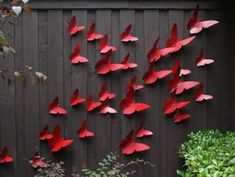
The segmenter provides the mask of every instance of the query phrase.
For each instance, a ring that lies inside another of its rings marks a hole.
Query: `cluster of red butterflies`
[[[143,76],[142,79],[146,85],[152,84],[170,75],[173,75],[172,79],[168,82],[168,88],[170,96],[164,104],[163,109],[165,115],[173,115],[173,119],[175,123],[178,123],[189,118],[191,114],[183,114],[179,111],[191,103],[190,100],[176,101],[176,95],[182,94],[185,91],[197,87],[194,96],[195,101],[200,102],[204,100],[209,100],[213,98],[211,95],[204,94],[203,83],[195,81],[184,81],[182,77],[191,73],[190,70],[181,68],[180,60],[176,59],[175,65],[170,69],[157,71],[154,67],[154,63],[156,62],[166,55],[177,52],[183,47],[191,43],[197,36],[192,36],[185,39],[178,38],[177,30],[177,26],[175,23],[172,28],[171,34],[166,44],[166,48],[158,48],[159,37],[154,43],[152,47],[149,51],[146,56],[150,63],[150,66]],[[92,23],[86,35],[87,42],[101,39],[98,49],[103,54],[103,58],[96,63],[95,68],[98,74],[106,74],[113,71],[130,69],[139,66],[135,63],[129,62],[130,54],[127,54],[121,63],[112,63],[111,58],[112,52],[117,51],[116,47],[108,45],[108,36],[95,33],[95,23]],[[87,99],[80,97],[78,88],[75,90],[71,96],[70,103],[73,107],[86,102],[86,110],[89,112],[99,108],[99,113],[104,114],[110,113],[111,114],[117,113],[117,111],[109,105],[109,101],[115,97],[115,94],[107,91],[107,84],[104,83],[99,93],[99,101],[94,101],[90,93],[87,98]],[[145,103],[136,102],[135,97],[135,92],[145,87],[136,83],[137,79],[135,75],[125,87],[127,91],[125,98],[122,99],[120,103],[120,108],[123,114],[128,115],[147,109],[151,106]],[[48,126],[47,124],[39,134],[39,140],[48,140],[48,145],[52,152],[56,152],[70,145],[75,140],[69,139],[64,139],[61,135],[61,129],[59,125],[56,125],[52,134],[48,133]],[[150,149],[148,145],[136,142],[133,137],[134,130],[132,130],[120,144],[120,148],[123,154],[130,154],[143,151]],[[198,17],[199,6],[197,6],[188,22],[187,27],[191,34],[195,34],[201,32],[203,28],[208,28],[220,22],[214,20],[200,21]],[[71,63],[75,64],[88,62],[88,59],[80,55],[80,46],[78,43],[70,57]],[[58,97],[57,96],[49,106],[49,114],[66,114],[66,110],[60,106]],[[85,120],[77,132],[77,136],[81,139],[93,137],[95,134],[87,129],[87,124]],[[205,58],[203,47],[195,61],[197,67],[201,67],[213,63],[214,60]],[[128,25],[120,37],[122,42],[127,42],[138,41],[137,37],[131,35],[131,30],[132,26]],[[70,35],[74,35],[79,32],[85,29],[85,27],[76,25],[76,17],[73,16],[68,26],[68,31]],[[45,167],[46,165],[38,152],[37,151],[32,159],[31,159],[33,167]],[[135,133],[136,138],[153,135],[151,131],[144,129],[143,124],[142,123]],[[8,163],[13,161],[13,158],[9,156],[7,147],[5,147],[0,155],[0,163]]]

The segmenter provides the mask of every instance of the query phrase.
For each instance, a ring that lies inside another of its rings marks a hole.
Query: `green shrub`
[[[211,130],[209,131],[201,131],[196,133],[192,133],[188,135],[188,139],[185,143],[181,145],[179,153],[181,157],[185,160],[184,170],[178,170],[177,172],[179,176],[186,177],[235,177],[235,133],[229,132],[223,134],[216,130]]]
[[[138,166],[144,166],[146,165],[151,167],[155,167],[155,164],[153,164],[147,161],[141,159],[137,159],[133,161],[126,163],[121,162],[120,158],[118,153],[109,153],[111,154],[107,155],[106,156],[102,161],[98,163],[98,167],[95,169],[82,169],[82,173],[83,172],[85,177],[126,177],[133,176],[136,174],[135,167]],[[74,177],[78,177],[76,176],[74,175]]]

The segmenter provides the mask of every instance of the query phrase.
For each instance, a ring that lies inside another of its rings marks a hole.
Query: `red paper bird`
[[[196,63],[197,67],[199,67],[207,65],[214,63],[214,60],[212,59],[208,59],[204,58],[204,50],[205,49],[201,48],[200,52],[197,58],[196,59]]]
[[[91,23],[89,30],[87,32],[86,37],[87,41],[92,41],[100,39],[104,36],[100,34],[96,34],[95,32],[95,28],[96,24],[95,23]]]
[[[199,102],[213,99],[213,96],[207,94],[203,94],[203,90],[204,88],[202,83],[201,83],[198,88],[195,92],[194,99],[195,97],[195,101]]]
[[[169,73],[170,75],[172,71],[170,70],[164,70],[158,71],[153,68],[153,65],[150,65],[148,69],[145,73],[142,79],[143,80],[145,84],[151,84],[155,83],[158,79],[161,79],[169,75]]]
[[[48,133],[48,128],[49,130],[48,125],[46,125],[42,130],[39,135],[40,136],[38,136],[40,140],[48,140],[53,138],[52,134]]]
[[[56,125],[53,132],[53,138],[48,141],[48,145],[51,150],[51,152],[56,152],[66,147],[72,143],[73,143],[74,140],[72,139],[65,140],[61,135],[61,127],[58,125]]]
[[[107,113],[111,114],[115,114],[118,112],[113,108],[108,105],[108,103],[109,99],[107,97],[106,100],[102,102],[102,105],[100,110],[99,113],[104,114],[109,114]]]
[[[181,68],[181,63],[179,57],[177,60],[176,58],[176,63],[175,64],[172,68],[172,74],[174,75],[177,71],[180,67]],[[190,74],[191,72],[191,71],[187,69],[180,69],[179,77],[180,75],[180,77],[186,75]]]
[[[87,130],[87,123],[85,120],[82,124],[82,126],[78,129],[77,134],[80,139],[82,139],[92,137],[94,136],[94,133],[90,131]]]
[[[176,111],[177,110],[181,109],[185,107],[192,102],[188,101],[175,102],[175,92],[173,92],[168,99],[164,104],[163,106],[164,114],[170,114]]]
[[[147,57],[151,63],[154,62],[158,61],[160,58],[170,53],[172,53],[170,52],[174,49],[173,47],[169,47],[160,49],[158,46],[159,40],[160,37],[158,37],[156,41],[154,43],[152,47],[147,54]]]
[[[108,43],[108,38],[107,33],[102,39],[102,40],[99,45],[98,47],[101,54],[102,53],[106,53],[111,50],[112,51],[116,51],[116,48],[112,46],[109,46]]]
[[[131,88],[133,88],[135,90],[139,90],[143,88],[145,86],[137,84],[136,83],[136,76],[133,76],[130,81],[126,86],[125,89],[128,90]]]
[[[121,64],[116,64],[112,63],[110,58],[111,54],[112,51],[110,50],[109,49],[108,53],[105,54],[102,59],[101,59],[96,63],[95,68],[98,74],[106,74],[112,71],[116,71],[122,69],[124,66]]]
[[[171,50],[171,54],[172,53],[179,51],[182,47],[187,45],[192,42],[195,38],[197,36],[192,36],[188,38],[182,40],[178,38],[177,26],[176,23],[175,23],[172,28],[171,35],[167,42],[166,47],[172,47],[175,49]]]
[[[131,35],[131,32],[132,26],[130,23],[126,28],[124,32],[122,32],[121,37],[121,41],[124,42],[134,41],[138,41],[138,38],[134,36]]]
[[[190,34],[195,34],[201,32],[203,28],[205,29],[210,27],[214,25],[219,23],[219,22],[215,20],[211,20],[201,21],[198,19],[199,6],[198,4],[193,12],[192,16],[189,20],[187,24],[187,29],[190,30]]]
[[[0,164],[9,163],[13,162],[13,158],[8,154],[8,148],[6,147],[4,147],[0,155]]]
[[[129,53],[124,57],[123,61],[121,61],[122,66],[123,64],[123,68],[121,69],[125,70],[133,68],[136,68],[138,65],[135,63],[129,63],[129,61],[130,53]]]
[[[68,32],[70,35],[74,35],[79,32],[83,30],[85,27],[83,26],[77,26],[76,23],[76,18],[77,17],[73,16],[69,24],[68,25],[68,29],[67,27]]]
[[[115,97],[116,95],[114,93],[110,92],[107,91],[107,83],[106,82],[104,83],[103,84],[99,93],[99,100],[101,101],[105,101],[107,99],[111,99]]]
[[[61,114],[62,115],[67,113],[67,111],[60,106],[58,102],[59,102],[59,98],[57,96],[56,99],[55,97],[53,101],[49,106],[49,113],[52,114]]]
[[[174,116],[173,118],[174,122],[175,123],[179,123],[190,118],[192,116],[189,114],[180,114],[179,111],[177,111]]]
[[[123,114],[128,115],[130,115],[134,113],[135,112],[139,112],[149,108],[150,106],[149,104],[141,103],[136,103],[134,99],[134,89],[132,88],[131,87],[126,95],[126,98],[122,99],[120,104],[120,108],[121,108]]]
[[[101,102],[94,102],[92,99],[92,97],[90,93],[87,98],[87,101],[86,108],[88,112],[92,111],[97,108],[101,105]]]
[[[143,124],[142,122],[139,128],[138,128],[136,132],[136,136],[137,138],[141,138],[145,136],[152,136],[153,134],[153,132],[148,130],[144,129]]]
[[[151,149],[150,148],[150,146],[146,145],[147,144],[139,143],[135,142],[135,140],[133,138],[134,131],[132,129],[128,135],[127,135],[125,139],[121,141],[119,148],[120,148],[123,154],[128,155],[135,153],[137,153]]]
[[[84,57],[80,56],[80,45],[79,44],[74,48],[74,52],[70,55],[70,60],[72,64],[84,63],[88,62],[88,59]]]
[[[77,89],[75,89],[71,98],[70,101],[71,106],[75,106],[82,103],[86,101],[86,99],[84,98],[79,98],[79,90]]]
[[[46,168],[47,167],[47,163],[43,161],[45,159],[41,157],[39,152],[37,152],[39,151],[35,152],[33,157],[31,158],[30,162],[33,168]]]

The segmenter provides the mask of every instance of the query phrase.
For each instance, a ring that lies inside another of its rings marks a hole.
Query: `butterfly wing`
[[[181,114],[178,112],[174,115],[173,119],[175,124],[176,123],[179,123],[190,118],[192,116],[189,114]]]
[[[176,94],[180,94],[184,92],[184,90],[188,90],[193,88],[199,85],[200,83],[201,82],[193,81],[181,81],[183,82],[179,82],[176,87]]]
[[[196,34],[202,31],[202,29],[205,29],[215,25],[219,23],[218,21],[214,20],[208,20],[206,21],[201,21],[196,23],[190,30],[190,34]]]
[[[5,163],[9,163],[13,162],[13,158],[12,157],[8,155],[8,148],[6,147],[4,147],[0,155],[0,164]]]
[[[53,137],[51,133],[50,135],[48,132],[48,125],[46,125],[42,130],[39,135],[39,139],[42,140],[48,140],[52,138]]]

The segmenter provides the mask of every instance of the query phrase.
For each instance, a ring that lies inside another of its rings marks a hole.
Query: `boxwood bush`
[[[233,132],[222,133],[217,130],[210,130],[206,131],[201,131],[196,133],[192,133],[188,135],[188,140],[181,145],[179,152],[180,155],[185,161],[183,168],[183,170],[177,170],[178,175],[184,177],[235,177],[235,133]]]

